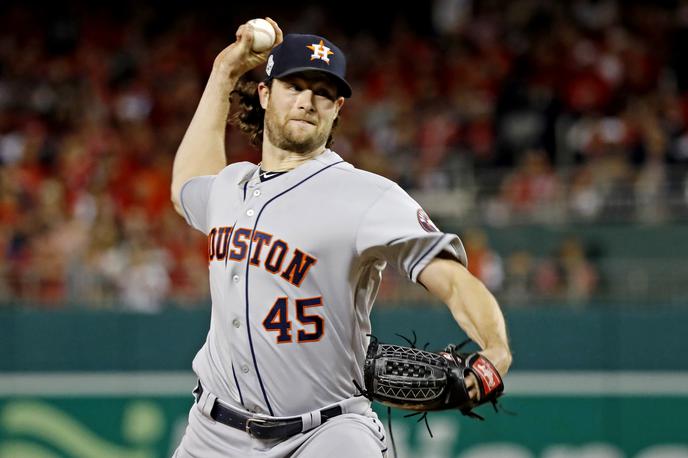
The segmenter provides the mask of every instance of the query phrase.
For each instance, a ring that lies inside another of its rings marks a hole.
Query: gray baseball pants
[[[264,458],[378,458],[386,456],[387,445],[384,428],[374,412],[370,409],[362,414],[347,413],[338,416],[312,430],[292,436],[284,440],[264,440],[253,438],[247,433],[215,421],[207,416],[194,404],[191,409],[187,428],[179,446],[172,458],[245,458],[249,457]]]

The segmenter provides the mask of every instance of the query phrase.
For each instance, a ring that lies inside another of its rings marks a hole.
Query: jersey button
[[[242,364],[241,369],[243,373],[248,373],[249,371],[249,367],[247,365],[243,365]]]
[[[254,215],[254,213],[255,213],[253,209],[249,209],[248,211],[247,209],[246,215],[250,217]]]
[[[235,283],[239,283],[240,277],[238,275],[234,275],[232,278],[234,282]]]
[[[232,323],[235,328],[239,328],[241,324],[239,319],[235,318],[232,322]]]
[[[253,195],[256,197],[260,196],[261,192],[260,190],[256,189],[255,191],[254,189]]]

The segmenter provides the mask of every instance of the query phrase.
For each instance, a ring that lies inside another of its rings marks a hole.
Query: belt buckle
[[[250,435],[253,439],[257,437],[253,435],[251,431],[251,424],[252,422],[259,423],[266,423],[266,420],[258,418],[251,417],[246,420],[245,432]]]

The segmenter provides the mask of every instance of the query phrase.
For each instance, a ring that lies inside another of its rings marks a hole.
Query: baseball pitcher
[[[177,152],[173,166],[172,200],[177,211],[191,226],[207,235],[212,315],[207,339],[192,364],[199,380],[186,432],[174,456],[204,458],[237,457],[381,457],[387,452],[386,431],[371,408],[371,399],[418,410],[456,407],[465,412],[497,395],[511,362],[504,320],[495,298],[465,269],[467,259],[459,237],[439,231],[418,204],[394,182],[353,167],[331,149],[334,125],[353,90],[346,79],[346,57],[340,48],[322,36],[293,34],[284,36],[278,25],[268,18],[276,33],[275,46],[264,52],[252,51],[252,25],[239,26],[235,41],[217,56],[199,105]],[[483,351],[466,357],[450,348],[432,361],[427,373],[439,390],[436,400],[398,399],[384,389],[396,381],[373,371],[379,361],[398,359],[399,353],[381,353],[386,347],[371,344],[370,312],[386,265],[391,264],[413,282],[417,282],[446,303],[458,323]],[[232,92],[240,105],[235,122],[263,152],[261,164],[243,163],[225,164],[225,131]],[[265,62],[266,78],[256,85],[239,77]]]

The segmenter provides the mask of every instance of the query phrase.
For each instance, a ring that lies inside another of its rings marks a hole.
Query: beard
[[[288,119],[280,120],[272,109],[268,108],[265,114],[265,132],[271,144],[283,150],[301,154],[305,154],[315,150],[325,144],[329,136],[331,125],[329,127],[322,124],[315,126],[314,130],[305,130],[297,129],[294,125],[290,125]]]

